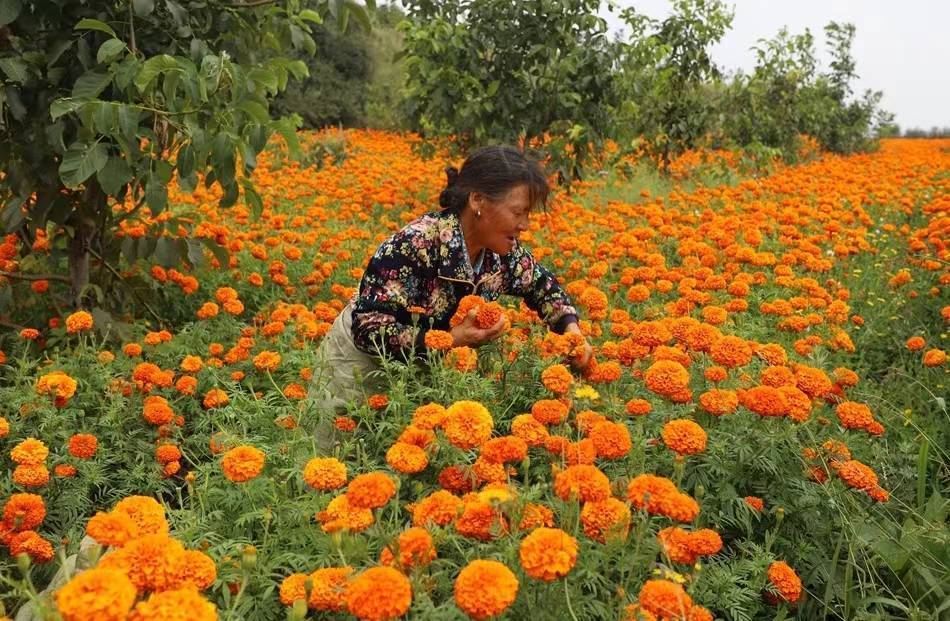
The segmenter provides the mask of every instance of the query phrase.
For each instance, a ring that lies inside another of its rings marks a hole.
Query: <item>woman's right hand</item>
[[[507,327],[507,316],[503,313],[495,325],[489,328],[485,329],[478,327],[476,323],[477,310],[473,309],[465,316],[462,322],[449,330],[453,338],[453,346],[458,347],[463,346],[478,347],[495,339],[503,333]]]

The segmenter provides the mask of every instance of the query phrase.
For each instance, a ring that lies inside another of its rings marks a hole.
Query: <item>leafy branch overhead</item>
[[[183,189],[219,184],[223,208],[242,201],[258,213],[264,206],[248,175],[257,165],[257,157],[274,133],[282,135],[292,156],[297,156],[297,116],[272,119],[269,102],[293,80],[307,77],[307,65],[298,58],[287,58],[292,50],[314,53],[313,29],[328,20],[344,29],[351,17],[368,27],[366,9],[347,0],[282,3],[260,0],[196,3],[167,0],[142,0],[98,6],[81,2],[31,2],[0,0],[0,25],[4,28],[0,51],[0,161],[6,162],[0,192],[4,205],[0,217],[4,229],[31,239],[50,222],[57,225],[57,242],[67,254],[75,299],[90,280],[90,248],[113,264],[122,253],[132,263],[160,246],[166,250],[156,259],[167,265],[204,258],[185,242],[129,244],[114,234],[122,221],[131,221],[146,207],[154,219],[168,208],[168,184],[176,174]],[[184,222],[179,218],[167,218],[165,228],[177,232]],[[164,239],[162,229],[147,233],[156,241]]]

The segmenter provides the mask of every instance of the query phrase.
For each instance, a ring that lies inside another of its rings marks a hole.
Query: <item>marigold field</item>
[[[946,530],[948,473],[947,334],[950,309],[950,140],[886,140],[875,154],[822,157],[761,176],[746,174],[728,154],[685,156],[664,180],[636,166],[620,167],[557,193],[522,241],[558,276],[579,309],[596,361],[582,374],[567,364],[576,340],[551,333],[518,299],[502,299],[511,326],[500,340],[475,351],[450,350],[434,335],[425,365],[385,364],[383,391],[367,395],[334,421],[340,440],[330,454],[318,450],[316,407],[308,392],[318,343],[351,295],[376,245],[413,218],[436,208],[446,159],[414,156],[411,136],[347,130],[345,155],[304,169],[275,146],[261,157],[254,178],[265,202],[259,218],[243,206],[218,210],[215,189],[171,193],[175,208],[151,222],[146,213],[125,223],[121,234],[133,245],[154,224],[176,237],[183,219],[226,250],[200,271],[139,263],[120,267],[149,277],[152,305],[167,323],[127,330],[86,312],[58,312],[45,298],[58,281],[13,279],[18,319],[33,325],[0,336],[0,588],[1,618],[82,620],[223,619],[516,619],[557,620],[944,619],[950,612],[950,536]],[[21,271],[19,240],[11,235],[0,247],[3,272]],[[42,235],[32,250],[51,253]],[[309,133],[305,145],[327,138]]]

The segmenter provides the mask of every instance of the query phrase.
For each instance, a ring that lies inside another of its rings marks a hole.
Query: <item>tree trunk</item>
[[[83,196],[83,203],[75,212],[69,223],[73,229],[73,234],[68,246],[68,266],[74,307],[79,308],[83,306],[83,293],[90,281],[90,251],[97,229],[93,214],[101,214],[107,207],[107,197],[101,189],[98,183],[93,180],[88,182]]]

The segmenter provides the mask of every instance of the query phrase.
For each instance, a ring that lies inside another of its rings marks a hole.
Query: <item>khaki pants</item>
[[[345,412],[347,404],[363,402],[369,395],[379,391],[382,383],[378,373],[381,367],[378,358],[361,351],[355,346],[352,336],[352,301],[340,313],[318,347],[307,401],[312,404],[318,416],[315,432],[318,448],[329,453],[337,440],[338,433],[334,424],[334,418]]]

